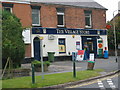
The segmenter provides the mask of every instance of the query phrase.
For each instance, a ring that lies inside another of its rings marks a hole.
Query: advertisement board
[[[84,50],[78,50],[78,51],[76,59],[78,61],[83,61],[84,57]]]

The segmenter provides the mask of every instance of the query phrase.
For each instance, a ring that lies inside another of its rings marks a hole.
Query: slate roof
[[[48,0],[31,0],[31,3],[34,3],[32,4],[37,3],[51,4],[64,5],[71,6],[75,6],[83,8],[89,8],[102,9],[107,10],[107,9],[98,3],[92,0],[50,0],[52,1]]]

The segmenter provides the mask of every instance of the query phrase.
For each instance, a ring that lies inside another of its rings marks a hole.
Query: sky
[[[115,15],[119,12],[117,12],[118,8],[118,3],[120,0],[93,0],[95,1],[102,5],[103,6],[108,9],[106,12],[106,20],[109,21],[113,18],[113,11]],[[120,8],[120,3],[119,6]]]

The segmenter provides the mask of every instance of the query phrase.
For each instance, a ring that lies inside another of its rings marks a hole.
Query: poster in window
[[[60,38],[58,42],[59,46],[59,53],[65,53],[66,52],[65,39],[64,38]]]
[[[64,54],[65,50],[65,45],[59,45],[59,52],[63,52]]]

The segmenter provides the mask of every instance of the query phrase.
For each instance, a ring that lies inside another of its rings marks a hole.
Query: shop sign
[[[76,49],[79,50],[80,48],[80,41],[77,41],[76,44]]]
[[[103,46],[102,43],[99,43],[98,46],[100,48],[104,47]]]
[[[90,57],[88,62],[91,63],[95,63],[94,53],[90,53]]]
[[[78,53],[76,59],[78,61],[83,61],[84,57],[84,50],[78,50]]]
[[[61,35],[59,34],[64,35],[64,34],[71,35],[98,35],[98,33],[96,32],[100,31],[100,35],[106,35],[107,33],[107,31],[106,30],[102,30],[90,29],[77,29],[63,28],[43,28],[37,27],[33,27],[32,30],[32,34],[57,34]]]

